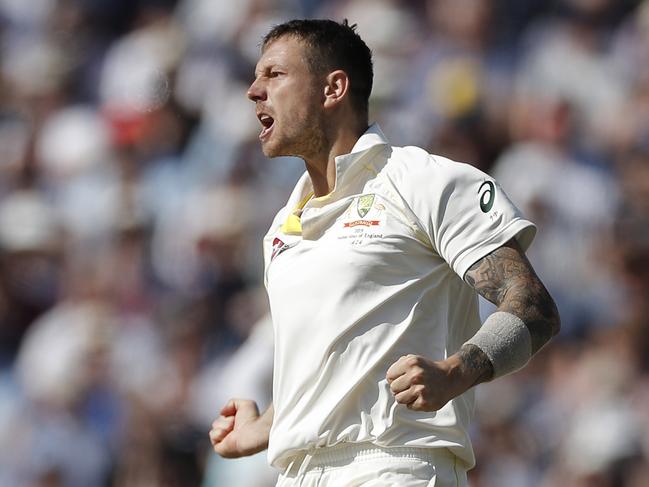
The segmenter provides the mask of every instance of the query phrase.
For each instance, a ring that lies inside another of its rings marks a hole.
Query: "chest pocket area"
[[[391,242],[395,243],[399,240],[414,240],[425,246],[427,245],[426,241],[420,233],[416,226],[409,222],[407,215],[395,203],[380,195],[371,193],[354,196],[347,207],[322,236],[324,240],[337,242],[344,246],[346,245],[359,247]]]

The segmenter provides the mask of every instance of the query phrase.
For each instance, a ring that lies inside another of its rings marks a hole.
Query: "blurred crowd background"
[[[261,276],[261,238],[305,166],[296,158],[264,159],[257,138],[260,128],[244,92],[252,79],[261,37],[273,25],[295,17],[349,18],[374,52],[376,75],[370,113],[395,145],[414,145],[474,165],[495,176],[516,203],[540,228],[528,256],[560,306],[563,332],[521,372],[479,388],[477,415],[472,431],[479,465],[469,475],[473,487],[564,486],[648,486],[649,478],[649,0],[0,0],[0,486],[181,486],[262,487],[273,485],[276,474],[265,465],[265,455],[225,462],[212,453],[206,431],[229,396],[255,397],[263,409],[271,399],[272,333]]]

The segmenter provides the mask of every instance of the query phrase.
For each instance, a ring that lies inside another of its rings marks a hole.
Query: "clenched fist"
[[[250,400],[232,399],[222,409],[219,416],[212,424],[212,428],[209,433],[210,440],[216,453],[226,458],[236,458],[254,454],[267,448],[270,429],[272,424],[273,410],[272,406],[262,415],[260,416],[256,403]]]
[[[461,363],[454,355],[443,361],[433,361],[417,355],[407,355],[402,357],[389,367],[386,376],[388,382],[397,402],[405,405],[411,410],[432,412],[440,409],[450,400],[464,392],[471,385],[460,372]]]

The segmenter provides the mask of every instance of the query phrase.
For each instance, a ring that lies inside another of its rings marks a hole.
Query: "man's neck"
[[[336,181],[336,167],[335,158],[341,155],[350,153],[352,149],[360,137],[365,131],[366,127],[361,130],[340,129],[333,134],[331,138],[327,138],[327,143],[323,151],[319,154],[309,158],[305,158],[306,168],[311,179],[315,197],[325,196],[333,191]]]

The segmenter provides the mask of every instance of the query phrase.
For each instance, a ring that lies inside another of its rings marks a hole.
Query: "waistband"
[[[301,475],[311,470],[316,469],[320,470],[345,466],[351,463],[359,463],[379,460],[388,461],[405,461],[409,460],[420,461],[434,464],[443,460],[454,461],[455,455],[446,448],[389,447],[381,447],[369,442],[362,443],[342,443],[333,446],[318,448],[298,453],[292,460],[285,471],[285,476]]]

